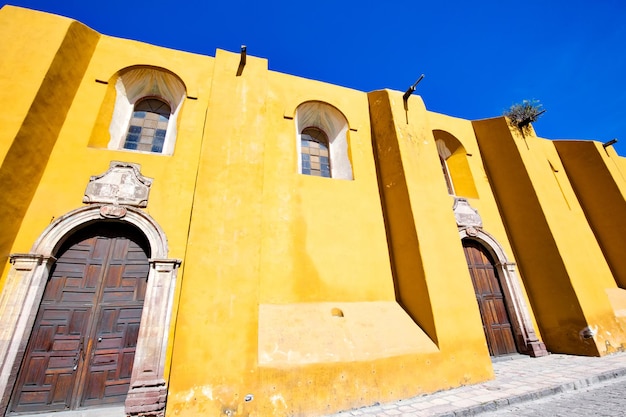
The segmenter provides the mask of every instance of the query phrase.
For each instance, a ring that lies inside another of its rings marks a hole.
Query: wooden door
[[[71,237],[60,251],[44,293],[13,393],[10,409],[15,412],[62,410],[103,404],[123,402],[128,392],[149,268],[147,245],[142,235],[117,223],[103,223],[88,228]]]
[[[506,307],[501,285],[492,258],[482,245],[473,240],[463,239],[463,245],[468,266],[475,290],[476,298],[478,303],[489,350],[491,356],[498,356],[517,352],[512,329]]]

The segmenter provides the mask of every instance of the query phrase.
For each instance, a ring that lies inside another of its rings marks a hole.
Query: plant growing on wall
[[[532,100],[523,100],[523,102],[512,105],[509,109],[504,112],[504,114],[509,120],[512,125],[522,129],[529,125],[531,123],[536,121],[546,110],[542,109],[542,106],[539,101],[534,99]]]

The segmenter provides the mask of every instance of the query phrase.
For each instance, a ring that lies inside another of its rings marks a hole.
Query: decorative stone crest
[[[104,218],[121,218],[125,216],[127,212],[127,208],[116,205],[105,205],[100,208],[100,215]]]
[[[109,169],[101,175],[91,176],[85,191],[83,202],[90,204],[98,203],[111,205],[101,214],[105,217],[123,217],[126,210],[115,206],[123,205],[143,208],[147,207],[149,192],[153,179],[145,177],[140,173],[140,165],[138,164],[116,161],[111,161]]]
[[[482,228],[482,220],[477,210],[471,207],[467,199],[463,198],[455,198],[453,209],[458,227],[463,227]]]
[[[474,237],[478,236],[478,231],[475,227],[471,226],[470,226],[465,229],[468,236]]]

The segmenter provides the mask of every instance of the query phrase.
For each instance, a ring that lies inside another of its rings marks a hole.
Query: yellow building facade
[[[6,108],[0,115],[0,185],[4,202],[0,207],[0,290],[0,414],[106,407],[124,403],[126,416],[314,416],[485,381],[493,377],[492,357],[511,355],[545,356],[548,352],[598,356],[624,349],[626,342],[626,226],[626,162],[612,148],[593,141],[551,141],[511,126],[503,117],[472,122],[428,111],[420,97],[387,90],[366,93],[271,71],[265,59],[219,50],[213,58],[105,36],[67,18],[6,6],[0,10],[0,97]]]

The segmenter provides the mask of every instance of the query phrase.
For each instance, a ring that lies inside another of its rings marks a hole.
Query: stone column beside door
[[[167,392],[167,384],[164,378],[164,369],[172,307],[177,271],[181,261],[176,259],[151,259],[148,280],[148,284],[141,321],[129,392],[125,404],[125,411],[128,416],[152,416],[159,417],[164,416]]]

